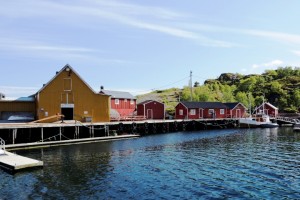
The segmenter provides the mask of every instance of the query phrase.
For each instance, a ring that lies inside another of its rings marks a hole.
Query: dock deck
[[[0,154],[0,167],[11,172],[15,172],[21,170],[21,169],[38,167],[42,167],[43,165],[43,161],[41,161],[25,157],[5,151],[4,153]]]

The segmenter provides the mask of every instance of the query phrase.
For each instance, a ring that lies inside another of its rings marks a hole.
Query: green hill
[[[286,67],[280,67],[275,70],[267,70],[262,74],[255,74],[245,75],[230,73],[223,73],[216,79],[209,79],[205,81],[203,85],[199,85],[196,80],[193,90],[193,95],[192,97],[193,101],[208,101],[231,102],[239,101],[248,107],[251,102],[252,108],[259,105],[264,101],[269,102],[279,108],[280,112],[298,112],[300,107],[300,68]],[[174,108],[180,100],[189,101],[191,98],[190,88],[186,86],[181,89],[177,88],[173,88],[164,90],[157,90],[150,93],[138,96],[137,98],[139,103],[145,100],[156,100],[165,103],[167,112],[174,114]]]

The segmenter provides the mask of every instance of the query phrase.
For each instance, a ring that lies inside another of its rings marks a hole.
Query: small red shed
[[[137,105],[137,115],[139,116],[143,116],[147,119],[164,119],[165,117],[165,106],[163,103],[153,100],[147,100],[142,102],[138,104]]]
[[[264,103],[255,109],[255,113],[263,113],[270,116],[271,117],[277,117],[278,115],[278,108],[271,104],[267,102],[264,102]]]
[[[227,112],[227,117],[230,118],[239,118],[246,117],[247,108],[241,103],[237,102],[233,102],[231,103],[224,103],[224,105],[226,105],[228,107]]]
[[[227,108],[228,110],[227,106],[220,102],[180,102],[175,108],[175,118],[178,119],[192,119],[211,118],[226,118]]]

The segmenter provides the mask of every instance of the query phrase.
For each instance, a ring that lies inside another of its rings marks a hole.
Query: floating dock
[[[6,149],[14,150],[29,149],[45,147],[57,146],[66,145],[77,144],[86,143],[106,141],[119,140],[137,138],[141,136],[137,135],[121,135],[119,136],[111,136],[101,137],[87,138],[75,139],[56,141],[51,141],[40,143],[42,142],[26,143],[15,144],[5,145]]]
[[[43,161],[41,161],[25,157],[15,154],[11,153],[7,151],[3,151],[5,152],[1,152],[0,157],[0,168],[10,172],[16,172],[23,169],[30,168],[42,167],[43,165]]]

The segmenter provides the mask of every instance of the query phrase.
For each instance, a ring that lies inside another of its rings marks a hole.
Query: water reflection
[[[250,199],[273,198],[299,198],[300,184],[300,159],[299,155],[300,145],[299,135],[294,133],[290,128],[279,128],[277,129],[248,129],[175,133],[149,136],[138,139],[67,146],[17,152],[20,154],[43,160],[45,165],[43,170],[20,173],[14,176],[0,172],[0,198],[9,199],[45,198],[66,199],[84,199],[88,198],[99,199],[158,199],[239,198]]]

